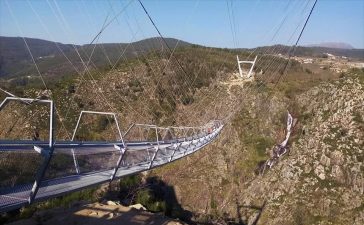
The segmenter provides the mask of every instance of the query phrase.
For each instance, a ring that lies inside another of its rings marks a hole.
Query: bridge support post
[[[118,160],[117,163],[116,167],[114,168],[112,176],[110,177],[110,181],[114,180],[114,179],[116,176],[116,174],[121,164],[122,160],[123,160],[127,150],[127,148],[123,147],[122,149],[120,146],[114,145],[114,147],[120,151],[120,155]]]
[[[31,190],[29,195],[28,202],[29,204],[33,202],[38,191],[40,186],[40,184],[45,174],[47,168],[52,157],[54,149],[54,110],[54,104],[52,100],[35,99],[27,98],[22,98],[13,96],[11,97],[7,97],[1,102],[0,106],[0,110],[10,101],[18,101],[23,102],[29,105],[33,103],[38,103],[49,104],[50,106],[50,112],[49,110],[50,115],[49,122],[50,120],[49,133],[49,142],[48,149],[39,149],[34,146],[35,150],[39,150],[41,155],[44,157],[43,162],[37,172],[34,183]]]
[[[156,137],[158,146],[156,147],[155,148],[155,153],[154,153],[151,161],[149,167],[149,169],[151,169],[153,165],[153,163],[160,149],[159,141],[158,132],[158,127],[155,127]]]
[[[151,169],[153,165],[153,163],[160,149],[157,147],[155,147],[155,152],[152,157],[152,159],[149,165],[148,169]]]
[[[33,202],[38,191],[42,180],[45,174],[53,154],[54,148],[54,105],[53,101],[49,100],[43,100],[41,101],[46,101],[50,103],[50,118],[49,139],[49,144],[47,153],[44,157],[44,158],[43,162],[36,175],[35,181],[32,188],[28,199],[28,203],[30,204]]]
[[[193,139],[191,143],[192,146],[193,144],[193,151],[194,151],[200,141],[199,138],[198,133],[198,129],[196,128],[191,129],[193,130]],[[194,141],[197,141],[195,145],[194,142]]]
[[[121,133],[118,121],[115,114],[113,114],[114,118],[118,131],[120,139],[121,143],[122,141],[123,148],[121,148],[118,146],[120,151],[120,155],[118,161],[111,177],[110,181],[114,180],[114,179],[121,164],[121,163],[125,156],[127,151],[127,147],[124,141],[123,136]],[[132,124],[130,128],[129,128],[125,134],[125,135],[129,132],[132,127],[134,127],[134,124]]]
[[[75,168],[77,174],[80,174],[80,171],[77,159],[75,153],[74,149],[71,149],[72,154]]]
[[[202,128],[198,128],[198,134],[197,135],[198,139],[198,143],[199,143],[203,142],[204,134],[204,133]]]
[[[81,119],[83,114],[87,114],[104,115],[112,116],[114,118],[118,133],[120,140],[117,140],[122,142],[123,148],[125,150],[120,150],[122,149],[118,146],[116,144],[118,150],[119,149],[121,153],[116,166],[114,169],[114,171],[110,179],[113,180],[115,176],[120,165],[126,150],[126,146],[124,141],[123,138],[118,121],[116,117],[116,114],[111,112],[107,112],[89,111],[81,111],[75,128],[73,133],[71,141],[74,141],[75,136],[77,131],[80,124]],[[74,153],[74,149],[72,149],[72,152],[74,163],[76,170],[77,174],[81,173],[80,172],[80,171],[77,159],[75,154]],[[125,134],[127,134],[134,125],[133,123],[129,128]]]
[[[193,144],[194,139],[195,139],[194,135],[195,133],[193,127],[192,129],[193,133],[192,138],[193,139],[188,142],[190,142],[186,148],[183,154],[183,156],[185,156],[187,152]]]
[[[252,76],[252,72],[256,62],[257,56],[255,57],[254,61],[240,61],[238,55],[237,56],[237,60],[238,64],[239,72],[241,78],[250,78]],[[251,66],[246,76],[247,77],[244,77],[242,67],[241,69],[241,64],[251,64]]]
[[[169,160],[170,163],[172,161],[176,151],[178,150],[176,149],[180,149],[179,148],[182,144],[183,143],[176,144],[178,143],[174,144],[174,147],[172,148],[174,148],[171,156]]]

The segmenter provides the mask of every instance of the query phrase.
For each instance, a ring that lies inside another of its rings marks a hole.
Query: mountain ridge
[[[104,68],[131,58],[138,58],[155,50],[162,51],[167,49],[166,43],[173,50],[175,46],[182,47],[201,46],[173,38],[165,38],[163,42],[159,37],[153,37],[129,43],[106,43],[78,45],[66,44],[39,39],[31,38],[24,38],[27,42],[42,75],[52,78],[59,78],[63,76],[75,74],[75,69],[81,72],[84,68],[83,63],[79,56],[79,54],[85,62],[89,55],[93,52],[90,67]],[[38,73],[34,65],[24,41],[22,37],[4,37],[0,36],[0,77],[5,79],[38,76]],[[355,59],[364,60],[364,49],[348,49],[317,47],[310,47],[298,46],[293,53],[297,56],[314,57],[322,57],[323,53],[328,53]],[[249,49],[227,49],[230,51],[255,51],[261,54],[278,54],[287,55],[291,47],[283,45],[274,45],[272,46],[265,46]]]
[[[83,59],[87,59],[96,44],[93,61],[98,66],[104,66],[108,63],[107,58],[111,59],[112,62],[116,62],[119,58],[120,52],[124,51],[126,58],[154,50],[158,50],[166,48],[166,44],[158,38],[153,37],[129,43],[111,43],[89,44],[82,45],[64,44],[40,39],[30,38],[23,38],[25,39],[34,58],[38,64],[40,71],[47,74],[50,69],[54,71],[56,63],[63,64],[68,63],[64,56],[65,55],[73,62],[76,64],[80,64],[81,62],[76,51],[77,50]],[[36,72],[30,55],[22,37],[6,37],[0,36],[0,77],[12,77],[25,76]],[[174,46],[178,43],[178,47],[190,46],[190,43],[180,40],[172,38],[165,38],[165,42],[170,46]],[[73,71],[66,68],[62,68],[66,71],[59,71],[62,72],[69,73]],[[42,63],[47,65],[43,70]]]
[[[356,49],[353,46],[347,43],[343,42],[321,42],[323,43],[315,44],[306,45],[306,47],[319,47],[330,48],[347,49]]]
[[[51,89],[60,120],[65,128],[56,133],[58,139],[66,139],[68,130],[74,129],[80,110],[103,111],[110,108],[118,110],[124,128],[135,122],[156,124],[161,126],[202,124],[212,119],[226,118],[233,110],[237,110],[216,141],[201,151],[173,163],[149,172],[144,176],[160,178],[169,187],[173,187],[178,205],[169,204],[173,211],[168,213],[178,218],[192,215],[193,224],[261,224],[271,225],[312,224],[363,224],[364,218],[363,192],[364,188],[363,168],[363,119],[364,71],[357,69],[353,73],[335,74],[328,70],[317,72],[307,70],[294,60],[285,77],[279,82],[262,82],[263,75],[257,74],[257,81],[247,84],[236,79],[236,52],[198,47],[175,50],[175,55],[190,74],[199,74],[195,77],[185,76],[180,70],[164,69],[162,65],[170,58],[166,53],[163,58],[148,56],[148,60],[130,60],[113,69],[103,70],[88,82],[81,82],[77,77],[60,82]],[[33,126],[41,128],[40,137],[45,140],[47,132],[45,108],[24,111],[24,107],[10,106],[1,112],[0,122],[3,126],[0,135],[13,138],[31,137]],[[287,108],[298,121],[289,143],[292,150],[262,176],[255,176],[254,171],[259,162],[268,158],[272,147],[284,136]],[[79,137],[112,140],[116,137],[111,125],[101,129],[97,125],[101,118],[90,118],[84,123],[91,128],[80,130]],[[274,60],[281,65],[285,65],[286,59],[267,55],[255,64],[256,72]],[[147,188],[135,195],[143,197],[139,203],[143,200],[151,205],[164,203],[158,200],[152,204],[149,184],[142,183]],[[31,87],[20,87],[23,92],[16,96],[37,97],[40,90]],[[30,171],[26,163],[16,163],[17,168]],[[172,57],[169,68],[176,68],[177,64]],[[73,161],[69,160],[65,164],[73,168]],[[265,74],[274,74],[272,66]],[[14,180],[28,174],[22,173]],[[16,126],[8,121],[16,121]],[[116,186],[124,188],[119,182]],[[62,127],[59,122],[55,127]],[[248,57],[249,51],[243,56]]]

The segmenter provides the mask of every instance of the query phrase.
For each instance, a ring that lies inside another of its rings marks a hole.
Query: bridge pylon
[[[239,57],[237,54],[237,61],[239,70],[239,74],[242,79],[247,79],[252,77],[253,75],[253,69],[255,65],[257,59],[257,55],[253,61],[241,61],[240,62]],[[241,65],[242,64],[250,64],[251,66],[249,70],[250,71],[243,71],[243,69]]]

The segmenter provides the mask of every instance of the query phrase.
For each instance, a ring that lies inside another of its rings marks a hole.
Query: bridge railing
[[[37,103],[50,104],[50,118],[49,141],[27,140],[12,141],[6,140],[0,142],[0,170],[7,173],[0,173],[0,211],[17,207],[54,196],[58,196],[65,193],[112,180],[124,176],[150,169],[170,162],[192,153],[212,141],[222,128],[222,123],[218,121],[212,121],[203,126],[197,127],[163,127],[147,124],[132,124],[123,135],[119,127],[116,114],[107,112],[85,111],[81,112],[71,141],[55,141],[53,137],[54,127],[54,108],[52,100],[44,100],[9,97],[0,104],[0,110],[11,100],[19,101],[29,104]],[[108,115],[113,117],[116,123],[119,138],[114,141],[80,141],[74,140],[84,114]]]
[[[32,202],[39,189],[40,182],[41,182],[46,172],[46,170],[52,157],[54,148],[53,149],[54,141],[54,105],[52,100],[34,99],[28,98],[10,97],[6,97],[0,105],[0,111],[11,101],[19,101],[28,104],[45,104],[49,105],[49,140],[48,147],[42,147],[34,146],[34,149],[39,152],[42,156],[42,162],[39,167],[37,171],[35,176],[35,180],[30,191],[28,201],[30,203]]]

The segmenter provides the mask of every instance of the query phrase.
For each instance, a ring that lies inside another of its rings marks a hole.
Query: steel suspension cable
[[[172,50],[163,36],[153,20],[143,4],[141,0],[138,0],[138,1],[143,9],[145,13],[156,30],[166,46],[170,53],[174,52]],[[182,65],[179,61],[178,58],[174,57],[178,65],[186,76],[189,77],[189,76],[186,71]]]
[[[285,77],[287,70],[289,63],[290,65],[290,60],[293,54],[294,54],[297,47],[298,43],[300,40],[305,29],[310,18],[318,0],[315,0],[315,1],[305,22],[303,27],[302,28],[298,37],[293,47],[293,48],[294,49],[289,52],[288,61],[284,69],[284,71],[282,75],[278,77],[278,79],[276,84],[276,86],[284,74]]]
[[[287,10],[291,2],[290,2],[286,5],[285,9],[286,7],[286,15],[283,15],[282,19],[281,20],[280,24],[284,23],[286,20],[284,19],[288,16],[288,12]],[[257,50],[257,48],[255,48],[253,52],[251,52],[249,56]],[[267,53],[269,50],[269,48],[267,48],[266,51]],[[210,97],[208,96],[204,97],[205,99]],[[278,30],[281,26],[278,26],[277,29]],[[221,66],[222,67],[225,63],[222,63]],[[259,57],[258,61],[262,60]],[[274,40],[274,36],[271,40],[271,42],[273,38]],[[221,90],[218,92],[221,93]],[[274,30],[273,28],[272,31]]]
[[[97,85],[95,80],[90,72],[88,68],[88,66],[91,62],[93,65],[93,62],[91,61],[92,55],[97,45],[94,45],[90,56],[88,56],[86,52],[82,49],[81,49],[84,53],[88,59],[88,63],[85,63],[81,56],[81,55],[78,50],[74,45],[72,45],[75,51],[80,59],[82,63],[85,68],[83,74],[79,73],[81,79],[79,83],[79,87],[80,86],[82,81],[86,81],[84,77],[85,73],[86,74],[91,78],[91,84],[93,85]],[[64,24],[64,26],[68,25],[57,3],[55,1],[55,5],[59,13]],[[96,95],[100,97],[101,99],[104,98],[106,103],[108,104],[110,108],[115,109],[107,100],[103,93],[98,89],[100,91],[101,95],[97,92],[96,91]],[[57,15],[54,11],[53,8],[47,0],[48,4],[52,10],[53,13],[56,17],[61,26],[62,24]],[[66,117],[67,118],[71,105],[70,105],[67,110]],[[121,11],[118,12],[120,12],[124,11],[128,5],[124,7],[123,7]],[[100,37],[100,34],[97,35],[99,36],[95,39],[97,42]],[[104,28],[106,24],[106,18],[103,26]],[[75,95],[72,97],[72,101],[74,99]],[[95,66],[94,64],[95,68],[98,68]]]
[[[284,68],[284,70],[283,72],[279,77],[273,88],[276,88],[279,82],[282,77],[282,76],[286,75],[288,66],[289,66],[291,57],[292,57],[292,51],[294,54],[294,50],[295,50],[302,35],[304,30],[305,30],[307,24],[315,7],[317,2],[317,0],[315,0],[315,1],[310,10],[309,14],[306,19],[304,24],[297,39],[295,43],[289,51],[289,56]],[[271,95],[271,93],[269,93],[265,99],[266,102]],[[233,115],[231,113],[228,117],[224,118],[224,121],[228,119]]]

